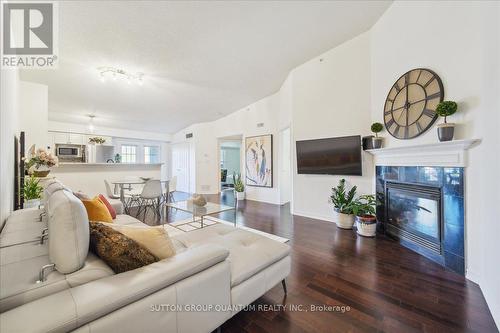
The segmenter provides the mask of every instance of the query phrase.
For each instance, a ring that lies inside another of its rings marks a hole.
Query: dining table
[[[133,184],[134,185],[144,185],[147,181],[152,180],[154,180],[154,178],[148,179],[144,179],[139,178],[135,179],[126,179],[116,180],[109,182],[112,184],[116,187],[117,186],[119,187],[120,199],[125,205],[125,191],[126,189],[130,190]],[[165,180],[160,180],[165,189],[165,193],[167,194],[167,199],[168,201],[169,185],[169,180],[163,179]]]

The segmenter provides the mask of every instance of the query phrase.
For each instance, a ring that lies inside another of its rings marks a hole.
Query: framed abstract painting
[[[273,188],[273,143],[272,134],[250,137],[245,138],[246,184],[249,186],[266,187]]]

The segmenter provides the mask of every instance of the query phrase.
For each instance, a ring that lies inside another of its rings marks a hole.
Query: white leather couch
[[[44,189],[44,209],[27,209],[14,212],[7,220],[0,234],[0,332],[140,332],[211,332],[245,306],[249,304],[287,277],[290,271],[289,246],[260,235],[222,224],[218,224],[187,233],[180,232],[171,226],[166,226],[176,248],[176,255],[147,266],[116,275],[101,259],[89,252],[89,234],[88,219],[83,203],[59,182],[52,182]],[[119,202],[113,202],[119,214],[113,223],[132,225],[143,225],[140,221],[130,216],[121,214],[122,207]],[[41,236],[48,227],[48,242],[41,242]],[[39,275],[45,265],[44,275]]]

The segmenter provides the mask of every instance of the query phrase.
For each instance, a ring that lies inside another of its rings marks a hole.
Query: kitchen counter
[[[99,194],[106,194],[105,179],[110,183],[115,180],[129,179],[131,177],[146,177],[158,179],[162,179],[162,170],[167,167],[162,163],[147,164],[143,163],[81,163],[61,162],[58,167],[52,168],[50,175],[55,177],[74,191],[81,191],[91,196]],[[163,173],[166,174],[166,169]]]
[[[73,162],[61,162],[60,164],[59,162],[59,167],[63,166],[160,166],[164,163],[93,163]]]

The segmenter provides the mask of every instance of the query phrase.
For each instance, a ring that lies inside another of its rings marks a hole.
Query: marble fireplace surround
[[[480,142],[480,140],[458,140],[454,141],[417,145],[385,148],[365,151],[374,156],[374,163],[376,167],[376,191],[382,202],[376,211],[382,226],[378,228],[383,232],[385,225],[385,207],[386,182],[428,185],[439,188],[442,194],[442,220],[443,224],[442,233],[442,254],[438,255],[405,240],[400,240],[401,244],[446,267],[460,274],[465,275],[465,190],[465,178],[467,163],[467,150]]]

